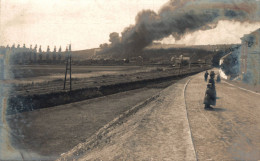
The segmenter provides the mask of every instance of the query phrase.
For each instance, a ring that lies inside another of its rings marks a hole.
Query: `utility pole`
[[[191,63],[192,59],[196,54],[194,52],[192,56],[190,56],[189,61],[189,69],[191,72]]]
[[[69,60],[70,64],[70,92],[72,89],[72,84],[71,73],[72,75],[71,70],[71,60],[72,62],[71,53],[71,46],[70,44],[69,51],[69,56],[70,62]]]
[[[180,64],[179,71],[178,75],[180,75],[180,71],[182,67],[183,55],[181,55],[180,58]]]
[[[70,92],[72,89],[72,83],[71,74],[72,76],[71,67],[71,60],[72,62],[71,53],[71,45],[70,43],[69,48],[70,49],[66,48],[66,55],[67,53],[65,60],[66,58],[66,67],[65,74],[64,85],[64,89],[63,87],[64,91],[66,88],[67,74],[69,70],[70,74],[69,72],[70,76],[69,78],[70,86]]]

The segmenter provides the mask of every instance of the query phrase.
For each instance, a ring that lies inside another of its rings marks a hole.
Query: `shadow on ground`
[[[204,110],[211,111],[220,112],[227,111],[227,109],[223,108],[209,108]]]

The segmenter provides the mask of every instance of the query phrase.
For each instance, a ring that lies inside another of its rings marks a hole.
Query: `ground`
[[[206,88],[206,82],[204,82],[203,72],[176,82],[168,82],[169,84],[140,89],[116,94],[108,96],[79,102],[66,105],[8,116],[9,121],[14,133],[22,137],[16,144],[17,148],[24,147],[23,151],[26,157],[46,158],[46,156],[51,156],[54,160],[61,154],[60,160],[70,160],[74,158],[81,160],[259,160],[260,139],[258,134],[260,133],[260,120],[258,116],[260,112],[259,106],[260,102],[260,95],[259,94],[225,82],[216,83],[217,97],[218,95],[217,104],[213,110],[204,110],[203,100]],[[25,151],[35,152],[31,154]]]
[[[59,160],[69,160],[73,158],[80,160],[259,160],[260,139],[258,134],[260,133],[260,120],[257,116],[260,114],[259,103],[259,94],[252,92],[224,83],[216,84],[218,98],[216,107],[212,111],[204,110],[203,99],[206,88],[206,83],[203,79],[203,73],[201,73],[181,81],[160,92],[159,96],[146,105],[133,115],[126,117],[124,121],[113,127],[103,129],[100,133],[94,134],[99,137],[93,137],[84,143],[80,144],[62,156]]]
[[[111,121],[116,117],[137,104],[151,97],[169,85],[175,82],[175,80],[170,81],[148,86],[144,88],[133,90],[98,98],[83,101],[44,109],[7,116],[12,131],[13,143],[18,149],[22,149],[24,156],[28,158],[32,157],[37,159],[41,158],[50,159],[55,159],[60,156],[60,154],[69,150],[78,144],[83,142],[106,124]]]
[[[128,118],[116,128],[107,129],[107,130],[98,142],[97,146],[90,151],[86,150],[93,145],[92,144],[83,146],[78,149],[74,149],[75,152],[79,151],[83,154],[78,160],[158,160],[195,160],[195,153],[190,134],[191,136],[187,118],[184,97],[183,87],[186,85],[187,79],[184,79],[171,86],[159,93],[159,97],[147,104],[136,113]],[[74,153],[72,158],[69,157],[64,160],[70,160],[80,154]]]
[[[216,84],[217,96],[217,105],[213,108],[215,110],[207,111],[202,108],[202,103],[206,85],[202,80],[203,75],[199,74],[191,79],[191,80],[187,87],[186,94],[186,98],[188,113],[188,117],[190,121],[191,129],[195,147],[197,154],[199,160],[256,160],[260,159],[260,155],[259,151],[260,147],[260,139],[259,135],[260,131],[260,120],[258,116],[260,116],[260,94],[247,91],[235,86],[225,83],[225,81]]]

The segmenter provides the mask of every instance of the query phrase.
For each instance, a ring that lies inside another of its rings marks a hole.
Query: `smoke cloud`
[[[186,34],[199,30],[206,30],[211,29],[216,27],[218,21],[223,20],[229,20],[243,22],[249,22],[251,23],[260,21],[260,2],[253,0],[221,0],[217,1],[213,0],[171,0],[160,9],[158,13],[151,10],[145,10],[139,13],[136,17],[136,23],[124,29],[118,42],[110,45],[111,46],[102,52],[109,52],[121,54],[128,57],[131,55],[134,55],[140,51],[145,47],[150,44],[155,40],[160,40],[171,35],[177,40],[181,38]]]

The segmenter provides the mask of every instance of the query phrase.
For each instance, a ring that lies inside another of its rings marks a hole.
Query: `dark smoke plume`
[[[193,32],[197,30],[205,30],[214,28],[219,20],[230,20],[244,22],[260,22],[260,3],[255,0],[189,0],[171,0],[161,8],[159,12],[157,13],[151,10],[145,10],[139,13],[136,17],[136,21],[135,25],[130,26],[124,29],[121,36],[119,41],[110,45],[110,47],[103,52],[108,52],[122,54],[127,57],[136,53],[141,50],[145,47],[150,44],[155,40],[160,40],[171,35],[176,39],[179,39],[186,34]]]

